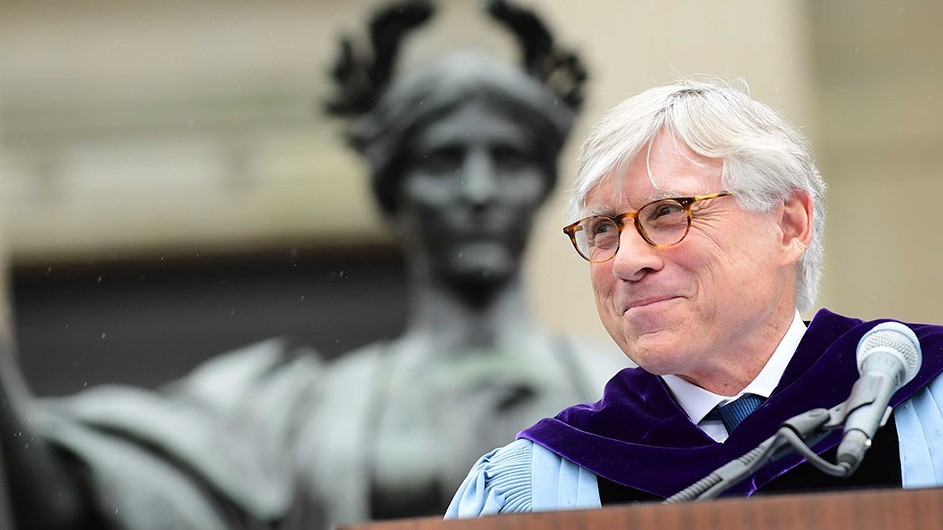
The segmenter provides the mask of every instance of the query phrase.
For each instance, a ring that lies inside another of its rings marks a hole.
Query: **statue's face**
[[[519,270],[522,256],[537,210],[549,192],[548,164],[541,159],[533,134],[522,125],[480,103],[464,104],[420,131],[409,145],[396,217],[410,251],[419,253],[419,258],[426,260],[433,274],[446,281],[467,285],[501,282]]]

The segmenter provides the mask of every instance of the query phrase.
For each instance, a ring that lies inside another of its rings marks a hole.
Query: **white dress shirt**
[[[779,382],[784,372],[805,332],[806,328],[797,310],[794,318],[785,335],[760,373],[741,392],[734,396],[723,396],[706,390],[675,375],[666,375],[662,377],[676,401],[694,422],[707,434],[717,441],[724,442],[729,434],[721,421],[715,420],[704,420],[708,413],[719,405],[723,405],[736,399],[745,394],[754,394],[768,398]]]

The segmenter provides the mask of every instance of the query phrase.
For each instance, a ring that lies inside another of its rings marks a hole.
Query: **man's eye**
[[[616,230],[616,227],[612,220],[607,218],[591,219],[587,222],[588,228],[586,232],[593,236],[596,236],[608,233]]]
[[[599,223],[594,227],[593,234],[596,235],[607,233],[613,229],[611,225],[604,223]]]
[[[647,211],[645,217],[650,220],[658,220],[666,217],[675,216],[679,214],[683,214],[684,210],[682,205],[673,201],[667,201],[654,204],[647,208]]]

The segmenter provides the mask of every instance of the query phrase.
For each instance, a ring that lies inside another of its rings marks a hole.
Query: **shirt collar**
[[[797,310],[785,335],[759,374],[737,396],[722,396],[706,390],[675,375],[666,375],[662,377],[673,397],[695,424],[700,423],[713,408],[734,400],[745,394],[754,394],[768,398],[779,382],[807,328]]]

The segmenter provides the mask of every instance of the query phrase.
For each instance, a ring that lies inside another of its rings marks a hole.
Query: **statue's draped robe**
[[[115,528],[141,530],[164,528],[222,529],[229,528],[319,529],[336,523],[365,521],[393,505],[405,512],[379,514],[389,516],[441,514],[468,467],[480,454],[511,439],[521,427],[576,402],[598,399],[604,382],[628,362],[618,352],[594,350],[583,341],[545,335],[533,337],[528,351],[472,352],[466,365],[445,369],[433,363],[421,379],[398,381],[398,341],[367,346],[326,363],[315,352],[280,339],[264,341],[218,357],[157,392],[121,386],[98,387],[71,397],[41,400],[32,415],[38,430],[75,462],[101,517]]]

